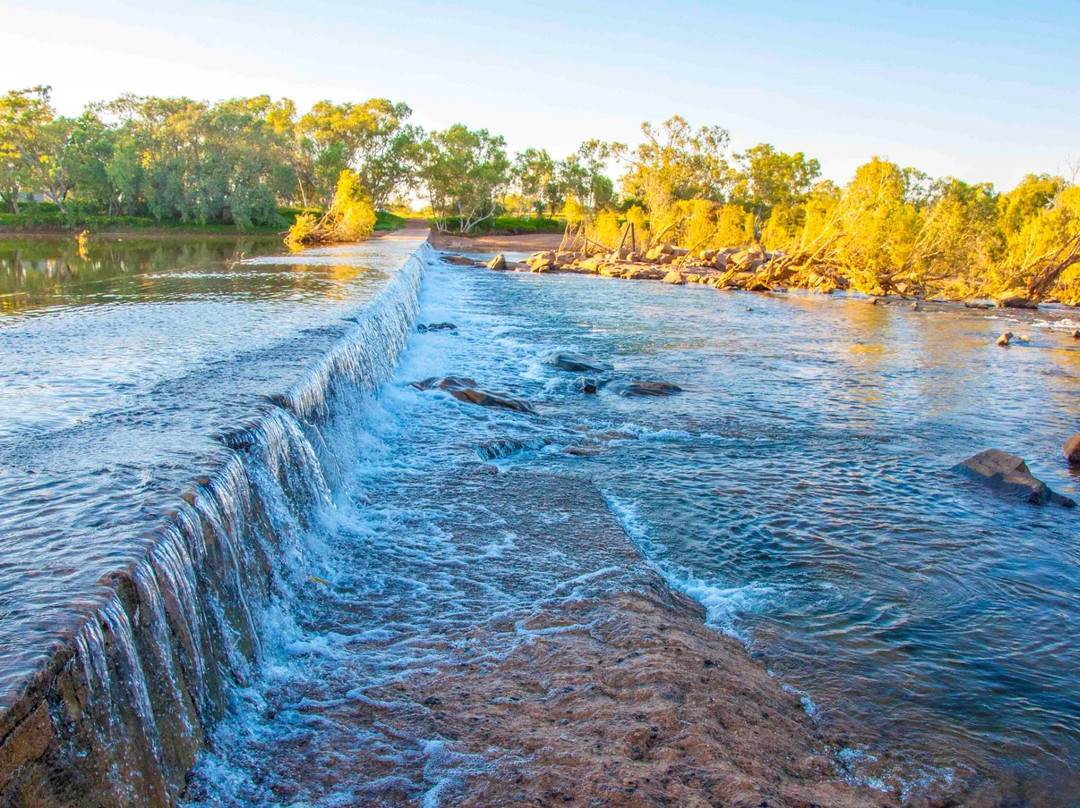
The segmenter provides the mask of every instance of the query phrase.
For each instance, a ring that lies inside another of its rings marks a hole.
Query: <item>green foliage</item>
[[[388,211],[380,210],[376,212],[376,218],[374,228],[375,231],[391,231],[404,228],[407,219]]]
[[[813,184],[820,176],[820,163],[815,159],[807,159],[801,151],[791,155],[776,151],[772,145],[763,143],[749,149],[737,156],[738,170],[734,175],[730,196],[732,201],[742,204],[762,218],[768,218],[776,206],[785,207],[789,210],[805,202]]]
[[[562,219],[519,216],[495,216],[474,225],[469,231],[464,228],[464,222],[456,217],[449,217],[443,220],[444,232],[499,233],[508,233],[515,234],[545,232],[563,232],[566,222]],[[432,225],[437,227],[438,225],[433,218]]]
[[[407,122],[413,111],[404,103],[394,103],[386,99],[372,99],[362,104],[319,102],[300,119],[296,127],[304,160],[302,172],[308,184],[321,199],[328,199],[334,191],[340,172],[348,168],[356,173],[362,186],[377,207],[384,207],[396,193],[408,186],[414,173],[421,131]]]
[[[632,150],[623,144],[611,144],[611,153],[626,164],[626,172],[622,179],[624,193],[642,198],[653,216],[664,217],[679,200],[699,199],[722,201],[728,168],[726,153],[729,138],[728,131],[716,126],[693,129],[682,117],[674,116],[657,128],[648,122],[641,124],[645,141]]]
[[[431,133],[422,144],[420,176],[425,188],[436,227],[441,231],[449,230],[452,221],[457,232],[467,232],[497,215],[498,199],[510,182],[511,164],[506,154],[504,138],[490,135],[487,130],[470,130],[462,124],[456,124],[443,131]]]
[[[694,127],[677,115],[657,126],[644,122],[641,142],[633,146],[589,140],[561,161],[542,149],[525,149],[511,161],[502,138],[461,124],[427,135],[410,122],[411,108],[378,97],[361,103],[320,101],[301,115],[292,101],[264,95],[213,102],[127,95],[110,102],[92,104],[74,119],[56,114],[48,86],[11,91],[0,97],[0,226],[32,228],[232,228],[273,231],[293,219],[296,240],[352,240],[403,224],[401,217],[376,211],[425,193],[435,226],[442,230],[558,231],[567,223],[585,222],[594,241],[614,246],[627,222],[633,222],[639,245],[662,239],[693,248],[755,246],[787,254],[803,280],[824,277],[828,284],[865,291],[962,296],[1028,295],[1080,302],[1080,191],[1060,177],[1033,174],[1004,195],[988,184],[939,179],[876,157],[860,167],[846,187],[820,180],[820,163],[801,152],[786,153],[765,142],[732,155],[727,131],[718,126]],[[623,165],[620,200],[607,169],[612,162]]]

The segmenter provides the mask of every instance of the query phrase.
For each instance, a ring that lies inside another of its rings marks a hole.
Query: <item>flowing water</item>
[[[0,513],[3,679],[11,692],[41,661],[60,624],[101,609],[76,644],[92,688],[171,643],[180,647],[147,667],[207,697],[163,696],[152,686],[137,687],[125,720],[162,730],[159,703],[184,702],[195,717],[170,732],[200,737],[209,715],[219,719],[185,796],[191,805],[447,803],[495,761],[456,752],[451,739],[404,731],[386,718],[411,709],[393,693],[406,676],[457,658],[477,620],[525,609],[563,585],[527,538],[508,530],[484,505],[485,466],[507,474],[551,472],[591,479],[650,561],[676,586],[705,604],[712,626],[739,637],[821,722],[845,728],[850,745],[833,750],[851,779],[911,796],[992,785],[1002,802],[1063,807],[1080,801],[1080,550],[1077,511],[1001,499],[950,472],[951,465],[990,446],[1019,454],[1054,490],[1077,496],[1059,444],[1076,431],[1080,356],[1065,309],[1016,316],[926,305],[921,312],[844,297],[762,296],[579,276],[545,276],[448,267],[424,247],[425,269],[404,259],[418,245],[406,241],[302,254],[303,265],[223,245],[178,254],[161,245],[93,277],[24,282],[18,310],[0,322],[0,364],[10,382],[0,394],[0,487],[7,507]],[[623,398],[610,386],[588,396],[577,377],[542,363],[555,349],[585,353],[615,364],[611,376],[675,382],[686,391],[671,398]],[[536,415],[483,409],[409,382],[455,374],[533,402]],[[149,548],[152,561],[133,573],[137,597],[95,583]],[[132,600],[161,618],[123,640]],[[130,765],[178,766],[190,757],[154,748]],[[1002,350],[992,340],[1007,329],[1031,340]],[[419,323],[453,322],[457,329],[406,335]],[[504,564],[507,583],[494,585],[477,570]],[[202,555],[235,575],[199,573]],[[452,541],[454,523],[473,526],[472,541]],[[131,654],[102,655],[106,635]],[[325,774],[335,766],[355,766],[347,781]],[[120,743],[102,732],[90,744]],[[201,472],[190,497],[177,496]]]

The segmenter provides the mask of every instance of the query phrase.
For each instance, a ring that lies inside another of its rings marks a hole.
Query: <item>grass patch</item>
[[[376,222],[374,227],[375,231],[390,231],[404,228],[406,222],[405,218],[390,212],[381,210],[376,212]]]

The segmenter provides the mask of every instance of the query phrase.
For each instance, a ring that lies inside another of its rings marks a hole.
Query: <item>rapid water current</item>
[[[60,748],[97,773],[54,788],[190,806],[448,804],[493,760],[457,752],[450,738],[401,733],[380,720],[404,676],[454,659],[476,616],[516,610],[562,585],[528,543],[485,510],[479,487],[486,473],[552,472],[593,482],[653,567],[707,608],[710,625],[740,639],[803,704],[814,720],[843,729],[848,745],[832,750],[848,779],[910,798],[992,785],[1002,804],[1065,806],[1080,803],[1080,519],[1075,510],[1005,500],[950,472],[952,464],[991,446],[1019,455],[1055,490],[1075,497],[1078,486],[1061,456],[1060,444],[1078,429],[1080,345],[1070,337],[1080,319],[1059,308],[1017,315],[930,304],[918,311],[845,296],[757,295],[591,277],[505,273],[444,265],[430,248],[406,238],[285,258],[233,245],[187,255],[159,251],[134,268],[47,289],[42,283],[0,320],[0,497],[0,694],[11,726],[38,683],[66,669],[85,711]],[[588,395],[580,379],[543,362],[554,350],[586,354],[615,366],[605,377],[673,382],[684,390],[672,397],[623,397],[612,384]],[[451,374],[530,402],[535,414],[483,408],[410,383]],[[494,586],[475,571],[489,563],[505,564],[514,585]],[[451,523],[469,524],[479,538],[465,545],[448,539]],[[1004,350],[993,343],[1005,329],[1031,338]],[[451,323],[456,328],[421,332],[416,324]]]

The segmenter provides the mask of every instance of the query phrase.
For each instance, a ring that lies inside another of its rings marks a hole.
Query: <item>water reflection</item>
[[[189,239],[134,239],[99,241],[91,238],[83,248],[74,238],[0,239],[0,312],[13,313],[56,305],[85,305],[121,302],[150,302],[205,295],[221,295],[240,298],[302,297],[309,294],[336,294],[338,284],[354,280],[366,270],[350,262],[330,266],[251,264],[248,259],[278,255],[283,249],[277,236],[253,238]]]

